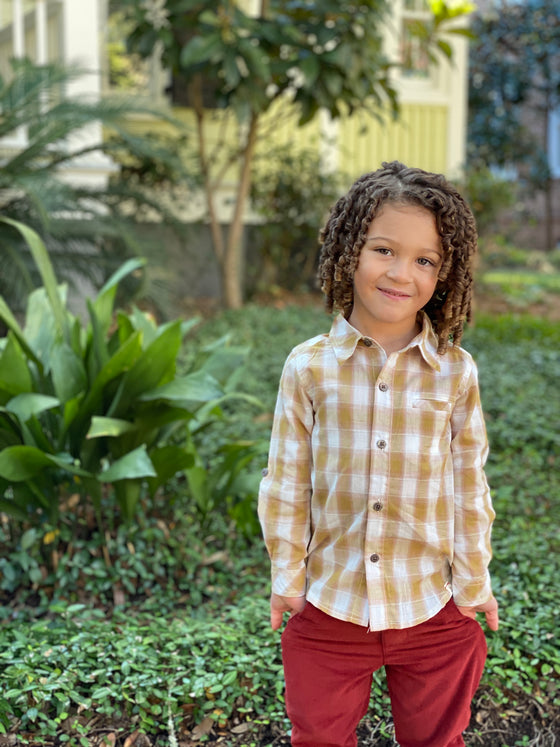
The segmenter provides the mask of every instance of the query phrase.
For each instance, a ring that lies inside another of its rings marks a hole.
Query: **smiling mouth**
[[[399,291],[387,288],[381,288],[381,287],[377,289],[385,295],[394,298],[410,298],[409,294],[403,293]]]

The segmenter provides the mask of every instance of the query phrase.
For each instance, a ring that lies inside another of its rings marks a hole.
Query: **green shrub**
[[[517,195],[517,182],[499,177],[485,166],[473,165],[468,168],[465,175],[463,186],[464,193],[471,206],[477,222],[478,229],[481,234],[490,233],[496,233],[496,223],[505,210],[514,206]]]
[[[266,157],[256,161],[251,191],[251,204],[262,220],[256,231],[259,251],[256,277],[250,278],[257,291],[268,291],[271,287],[278,286],[292,290],[313,290],[316,286],[316,275],[319,252],[318,227],[323,224],[329,210],[341,193],[344,184],[350,180],[339,172],[326,172],[317,148],[295,149],[292,143],[267,150]]]
[[[103,499],[114,494],[123,519],[130,520],[144,491],[152,495],[176,474],[186,469],[189,478],[201,469],[193,435],[219,417],[221,403],[229,397],[228,384],[248,351],[221,344],[183,375],[177,374],[177,360],[183,338],[194,322],[173,321],[159,326],[146,314],[139,311],[112,313],[117,283],[140,266],[138,260],[127,263],[106,283],[94,301],[88,301],[89,322],[84,328],[65,306],[65,287],[58,287],[46,252],[36,233],[19,224],[3,219],[25,235],[45,284],[30,295],[23,329],[1,298],[0,317],[10,331],[0,345],[0,492],[0,509],[15,519],[36,526],[48,521],[56,533],[60,510],[76,510],[74,495],[94,507],[99,528],[103,526],[102,515]],[[221,486],[223,501],[239,471],[238,462],[247,458],[242,448],[230,455],[223,470],[228,487]],[[218,501],[207,507],[196,494],[201,510],[210,510]],[[23,544],[32,543],[28,533]]]

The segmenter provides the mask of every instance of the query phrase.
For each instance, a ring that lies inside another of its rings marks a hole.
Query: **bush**
[[[463,183],[463,192],[471,207],[475,216],[480,234],[493,233],[499,233],[497,225],[502,214],[508,209],[514,207],[517,197],[517,182],[500,177],[484,166],[472,165],[466,171]]]
[[[339,173],[325,172],[317,149],[300,149],[295,151],[291,144],[266,151],[266,158],[256,162],[251,194],[252,206],[263,221],[258,227],[259,252],[258,274],[253,280],[257,291],[268,291],[275,286],[298,291],[315,289],[319,250],[318,227],[324,223],[329,210],[341,193],[344,183],[349,180]],[[294,288],[294,278],[298,282]]]
[[[159,326],[138,309],[113,315],[113,301],[119,280],[138,268],[139,261],[128,262],[107,282],[94,301],[88,301],[90,321],[85,327],[65,308],[65,288],[57,286],[45,249],[35,233],[21,225],[3,219],[26,237],[45,284],[30,295],[23,328],[1,298],[0,316],[10,331],[0,344],[0,510],[11,517],[11,541],[21,554],[16,564],[4,565],[4,586],[10,589],[18,585],[13,571],[19,565],[33,583],[39,583],[39,570],[29,566],[28,551],[37,542],[42,549],[44,563],[48,569],[59,553],[64,525],[77,531],[79,523],[103,536],[106,530],[121,521],[130,522],[142,497],[152,497],[177,474],[185,474],[193,501],[203,516],[216,509],[230,510],[248,532],[255,529],[242,500],[255,494],[256,482],[241,474],[259,448],[252,443],[228,443],[210,471],[197,451],[197,434],[222,416],[221,404],[237,395],[230,390],[248,350],[222,343],[204,352],[182,376],[177,372],[177,360],[183,337],[195,322],[173,321]],[[254,398],[243,396],[254,405]]]

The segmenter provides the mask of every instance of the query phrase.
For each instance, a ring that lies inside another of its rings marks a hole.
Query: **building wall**
[[[99,39],[100,13],[99,0],[0,0],[0,73],[6,82],[12,77],[11,59],[29,58],[38,65],[59,62],[79,68],[85,72],[69,84],[65,93],[69,97],[99,98],[101,91],[101,60]],[[95,152],[76,161],[60,175],[62,179],[70,179],[85,186],[103,186],[114,167],[110,160]],[[90,146],[101,142],[102,130],[99,123],[92,122],[75,135],[75,139],[68,142],[68,148]],[[6,149],[19,149],[27,145],[27,133],[23,127],[13,136],[1,142],[0,147]]]

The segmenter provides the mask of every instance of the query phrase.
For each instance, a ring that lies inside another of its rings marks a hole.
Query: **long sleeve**
[[[463,606],[473,606],[486,602],[492,593],[488,568],[491,558],[490,536],[492,523],[495,517],[484,469],[488,453],[488,445],[479,392],[476,367],[473,363],[463,391],[456,402],[452,418],[452,452],[455,496],[454,555],[452,563],[452,577],[454,598],[457,604]]]
[[[295,356],[292,354],[286,362],[281,379],[271,438],[268,466],[260,486],[258,512],[267,549],[271,558],[272,576],[272,592],[284,596],[300,596],[306,593],[306,560],[311,531],[311,433],[314,419],[312,404],[300,379]]]

